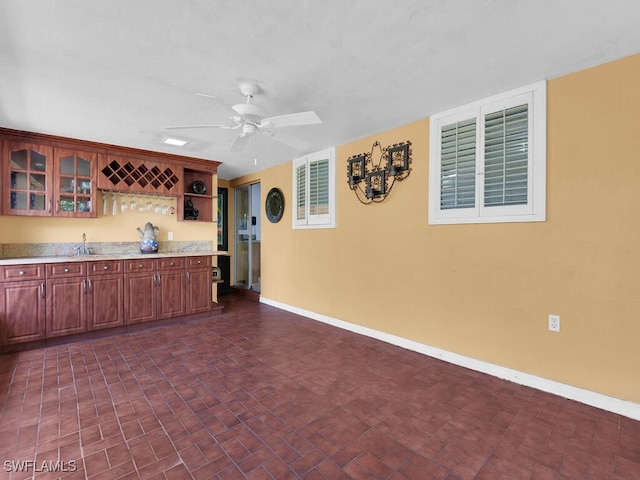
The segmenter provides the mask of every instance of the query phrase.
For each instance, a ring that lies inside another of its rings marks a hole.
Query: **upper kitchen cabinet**
[[[55,158],[54,193],[55,198],[54,215],[68,217],[84,217],[93,218],[97,217],[96,204],[96,193],[97,155],[93,153],[62,149],[54,149]]]
[[[52,205],[53,167],[53,148],[49,146],[27,143],[4,141],[2,151],[3,215],[51,216],[53,211]]]
[[[95,217],[95,183],[97,167],[97,158],[96,154],[56,148],[41,144],[4,141],[2,160],[3,166],[3,214],[8,215],[78,217]]]
[[[0,127],[0,166],[0,212],[5,215],[48,216],[84,218],[97,218],[96,200],[99,190],[133,194],[173,196],[177,199],[180,220],[214,221],[215,175],[220,162],[42,134],[8,129]],[[185,213],[187,202],[189,207]]]

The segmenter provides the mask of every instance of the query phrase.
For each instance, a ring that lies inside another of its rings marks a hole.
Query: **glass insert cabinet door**
[[[97,155],[93,153],[56,149],[55,154],[55,216],[83,217],[96,217],[96,188],[95,181],[97,169]]]
[[[52,173],[49,167],[52,163],[53,148],[46,146],[31,144],[6,142],[3,150],[4,192],[3,213],[14,215],[47,216],[52,215]]]

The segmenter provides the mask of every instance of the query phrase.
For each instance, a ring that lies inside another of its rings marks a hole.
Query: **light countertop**
[[[162,252],[146,254],[136,253],[127,253],[117,254],[113,253],[107,254],[78,255],[30,257],[6,258],[0,258],[0,266],[12,265],[33,264],[53,263],[74,262],[100,261],[111,260],[123,260],[149,258],[183,257],[200,256],[225,256],[230,254],[226,251],[183,251],[179,252]]]

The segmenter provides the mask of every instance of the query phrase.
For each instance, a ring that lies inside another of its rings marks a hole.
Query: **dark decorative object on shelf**
[[[192,191],[196,194],[201,195],[205,194],[207,192],[207,188],[204,182],[200,180],[197,180],[192,183],[191,187]]]
[[[382,148],[377,140],[372,146],[371,152],[363,153],[347,158],[347,169],[349,188],[354,191],[359,201],[364,204],[377,203],[383,202],[390,193],[396,181],[401,181],[408,177],[411,171],[411,145],[410,141]],[[379,156],[374,164],[374,151],[377,147]],[[364,181],[364,190],[362,185]]]
[[[187,199],[185,202],[184,213],[184,219],[187,220],[195,220],[197,219],[199,214],[199,210],[195,208],[191,199]]]
[[[276,223],[282,218],[284,210],[284,199],[283,194],[278,188],[274,187],[275,188],[270,189],[266,196],[265,207],[266,216],[271,223]]]

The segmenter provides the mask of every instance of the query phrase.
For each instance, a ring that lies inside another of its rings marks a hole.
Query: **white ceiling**
[[[0,126],[221,161],[220,178],[229,179],[290,160],[307,152],[334,146],[428,117],[432,113],[529,83],[557,76],[640,52],[640,2],[633,0],[364,0],[0,0]],[[323,121],[322,125],[291,127],[280,130],[310,144],[306,151],[293,150],[262,134],[241,153],[228,152],[237,131],[210,129],[167,131],[169,125],[229,122],[227,106],[244,101],[237,84],[248,80],[258,82],[263,92],[254,99],[272,116],[314,109]],[[168,134],[191,141],[185,148],[168,147],[159,142]],[[195,92],[217,96],[218,100],[195,96]]]

